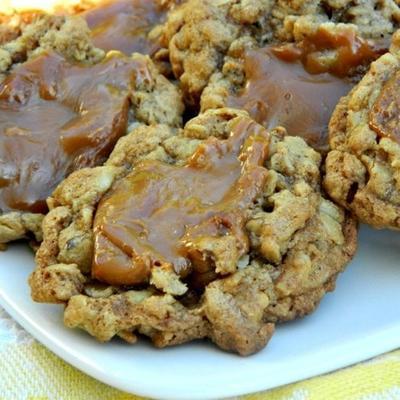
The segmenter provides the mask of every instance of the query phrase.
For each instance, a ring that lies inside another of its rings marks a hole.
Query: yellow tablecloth
[[[64,362],[37,342],[11,319],[0,306],[0,400],[54,400],[128,400],[141,398],[117,390],[101,383],[77,370]],[[329,374],[264,392],[241,397],[244,400],[400,400],[400,349],[360,364]]]

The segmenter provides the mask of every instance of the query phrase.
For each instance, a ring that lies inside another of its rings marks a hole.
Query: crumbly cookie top
[[[163,40],[165,47],[169,49],[170,59],[175,76],[180,79],[181,84],[190,104],[195,104],[212,73],[222,66],[224,56],[232,42],[240,37],[249,35],[261,38],[267,30],[267,19],[271,6],[271,0],[231,1],[190,0],[170,13],[165,27]]]
[[[298,42],[314,34],[321,25],[326,25],[331,32],[335,25],[350,25],[363,38],[379,40],[383,46],[388,37],[400,24],[400,10],[398,4],[392,0],[379,1],[371,0],[356,4],[351,0],[335,1],[315,1],[261,0],[243,1],[229,0],[225,1],[189,0],[170,14],[164,28],[164,47],[168,48],[173,71],[181,83],[189,104],[196,104],[203,90],[207,85],[212,74],[223,69],[225,56],[238,57],[238,53],[252,46],[261,46],[271,42]]]
[[[271,25],[275,32],[275,36],[282,41],[287,41],[296,40],[316,25],[327,22],[352,24],[356,26],[358,31],[362,37],[378,39],[391,34],[399,27],[400,19],[400,10],[398,1],[394,0],[369,0],[363,1],[341,0],[326,0],[322,1],[304,0],[277,0],[271,13]]]
[[[399,168],[400,150],[396,128],[398,124],[397,101],[397,79],[400,68],[400,35],[398,31],[394,36],[390,51],[374,62],[368,72],[348,96],[344,97],[337,106],[331,120],[330,127],[330,143],[332,150],[328,155],[326,165],[325,187],[333,199],[353,212],[362,221],[379,228],[400,228],[400,172]]]
[[[79,17],[71,16],[58,16],[41,13],[37,13],[30,17],[28,21],[19,26],[19,30],[13,37],[9,37],[6,32],[0,38],[0,77],[8,72],[15,64],[19,64],[44,51],[52,50],[63,55],[68,61],[77,61],[92,64],[99,62],[105,55],[104,51],[95,47],[90,38],[90,31],[85,21]]]

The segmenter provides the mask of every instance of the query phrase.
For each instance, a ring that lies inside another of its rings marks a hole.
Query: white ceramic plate
[[[116,340],[106,345],[98,343],[83,332],[69,330],[62,325],[62,306],[56,306],[35,304],[30,300],[27,282],[27,277],[33,266],[33,254],[23,245],[11,246],[8,251],[0,253],[0,302],[18,322],[42,343],[66,361],[90,375],[106,383],[126,391],[145,396],[166,399],[205,399],[231,396],[263,390],[324,373],[371,357],[384,352],[400,347],[400,234],[386,231],[373,231],[367,228],[362,228],[360,238],[359,252],[345,273],[340,276],[336,292],[325,297],[317,311],[312,315],[301,320],[280,326],[266,349],[255,355],[247,358],[225,353],[204,342],[161,350],[157,350],[144,342],[131,346]]]

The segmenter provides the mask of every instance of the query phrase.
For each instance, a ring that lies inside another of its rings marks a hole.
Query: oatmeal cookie
[[[168,49],[173,72],[180,81],[189,103],[196,107],[203,90],[213,76],[211,85],[219,87],[213,90],[219,92],[226,90],[226,86],[233,85],[237,88],[242,84],[243,69],[239,66],[233,66],[230,58],[237,59],[246,48],[261,47],[269,43],[301,42],[306,38],[314,35],[321,26],[328,31],[339,30],[345,25],[354,31],[362,38],[377,40],[377,46],[385,46],[388,37],[400,24],[400,10],[397,2],[390,0],[379,0],[353,1],[349,0],[331,1],[252,0],[248,1],[236,0],[213,1],[207,0],[191,0],[171,12],[163,30],[163,46]],[[335,58],[335,52],[330,47],[319,56],[325,64]],[[207,100],[202,100],[203,109],[212,107]],[[221,79],[226,80],[217,85]]]
[[[321,156],[300,138],[287,136],[282,128],[269,132],[250,118],[246,112],[232,109],[210,110],[187,122],[183,130],[172,129],[166,125],[139,126],[120,140],[104,166],[76,171],[60,184],[49,199],[50,210],[43,222],[43,241],[36,255],[36,268],[29,280],[34,301],[66,304],[64,322],[70,328],[83,328],[102,342],[117,336],[134,343],[137,333],[150,337],[156,346],[162,347],[207,337],[224,349],[247,355],[263,348],[273,333],[275,323],[292,319],[312,312],[326,292],[333,290],[337,276],[353,256],[356,248],[356,223],[343,210],[324,197],[320,187],[320,170]]]
[[[400,229],[400,149],[398,93],[400,70],[400,31],[394,34],[390,51],[371,64],[370,69],[360,82],[337,106],[331,120],[329,135],[331,150],[326,159],[326,175],[324,181],[325,188],[334,200],[355,214],[359,220],[378,228]]]
[[[46,50],[42,49],[26,61],[14,66],[0,86],[0,243],[4,244],[10,241],[28,236],[33,232],[36,239],[40,240],[40,215],[47,211],[46,198],[65,177],[73,171],[84,167],[100,165],[106,160],[118,139],[126,134],[128,125],[135,123],[150,124],[164,123],[173,127],[180,127],[183,108],[180,91],[159,73],[149,57],[135,53],[130,58],[118,52],[109,52],[102,59],[95,63],[72,62],[53,50]],[[42,43],[54,43],[48,48],[57,48],[57,34],[50,30],[40,39]]]

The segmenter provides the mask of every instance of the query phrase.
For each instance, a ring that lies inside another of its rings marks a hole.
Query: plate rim
[[[396,296],[394,300],[394,318],[390,318],[384,325],[378,325],[377,329],[358,330],[358,337],[338,334],[337,339],[297,356],[290,356],[290,369],[286,359],[273,358],[273,364],[269,363],[267,369],[261,368],[259,362],[266,362],[263,358],[252,360],[252,356],[246,358],[237,357],[239,367],[226,374],[217,374],[217,379],[210,378],[215,374],[213,368],[209,373],[207,358],[205,360],[206,370],[203,366],[203,385],[197,385],[197,376],[188,379],[188,384],[178,385],[171,377],[175,370],[167,374],[167,379],[159,379],[156,384],[153,379],[146,379],[146,373],[152,371],[147,364],[144,374],[140,374],[140,363],[135,360],[132,369],[133,373],[118,375],[118,373],[95,361],[107,359],[112,353],[100,351],[91,358],[90,353],[84,352],[86,344],[80,341],[75,331],[66,330],[60,337],[60,332],[65,329],[60,319],[62,305],[54,305],[50,307],[60,307],[60,314],[56,315],[57,321],[50,318],[49,324],[44,324],[43,310],[39,310],[37,315],[32,307],[40,306],[30,300],[29,288],[25,279],[29,272],[28,265],[15,273],[9,267],[4,274],[0,273],[0,279],[5,276],[5,281],[0,284],[0,303],[8,313],[40,343],[63,360],[84,373],[102,382],[120,390],[130,393],[151,398],[181,400],[202,400],[238,396],[263,391],[328,373],[363,361],[392,350],[400,348],[400,322],[395,304],[399,304],[400,298]],[[398,247],[389,265],[396,268],[396,283],[391,293],[397,293],[397,284],[400,272],[397,268],[397,255],[400,250]],[[361,239],[375,230],[361,226],[359,243],[369,244]],[[21,284],[25,286],[22,296],[15,294],[15,289],[19,290]],[[400,236],[395,236],[395,241],[385,244],[398,246]],[[174,349],[156,350],[167,353],[167,361]],[[192,347],[195,356],[203,348]],[[367,287],[364,294],[374,302]],[[334,324],[332,328],[340,330],[342,325]],[[155,357],[156,362],[163,362],[163,357]],[[324,331],[318,329],[317,334],[323,337]],[[142,348],[138,353],[141,357],[146,350]],[[246,372],[241,380],[241,368]],[[349,329],[350,319],[344,321]],[[156,372],[160,373],[160,366],[155,366]],[[96,346],[87,349],[96,351]],[[221,350],[213,349],[216,355]],[[74,346],[74,340],[78,340],[76,348]],[[178,360],[182,359],[182,354],[178,354]],[[11,279],[11,285],[4,284]],[[28,301],[33,306],[27,308]],[[226,366],[226,360],[220,364]],[[35,320],[36,315],[41,320]],[[87,334],[87,340],[92,340]],[[273,335],[271,342],[277,336]],[[376,238],[372,237],[374,244]],[[359,269],[363,265],[358,264]],[[371,323],[375,326],[372,318]]]
[[[203,391],[191,392],[190,394],[185,390],[177,391],[176,385],[164,386],[155,388],[154,384],[147,382],[137,382],[133,379],[130,383],[116,380],[113,376],[108,376],[100,369],[96,369],[63,343],[57,341],[55,337],[30,320],[0,289],[0,303],[9,315],[13,318],[41,344],[69,364],[86,374],[110,386],[128,393],[150,398],[156,398],[162,400],[185,400],[189,398],[193,400],[204,400],[244,395],[264,391],[325,374],[349,366],[395,349],[400,347],[399,327],[395,324],[390,329],[367,336],[357,341],[357,350],[354,349],[354,343],[350,343],[345,346],[352,346],[351,351],[343,351],[343,345],[331,347],[321,355],[321,351],[312,354],[307,368],[298,373],[289,373],[284,376],[275,378],[272,384],[263,384],[261,379],[256,379],[257,383],[246,384],[242,381],[227,388],[208,387]],[[330,353],[335,357],[329,357]],[[337,352],[339,346],[341,351]],[[318,357],[318,362],[314,359]]]

